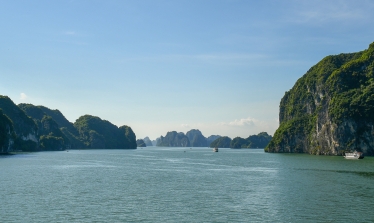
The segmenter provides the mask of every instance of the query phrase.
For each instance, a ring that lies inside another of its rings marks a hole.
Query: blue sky
[[[89,114],[101,117],[119,126],[130,125],[139,139],[148,136],[153,139],[173,130],[184,132],[194,128],[200,129],[205,136],[216,134],[232,137],[244,137],[264,131],[273,134],[278,126],[279,103],[282,97],[307,70],[327,55],[361,51],[374,41],[374,1],[366,0],[337,1],[267,0],[260,1],[242,0],[146,0],[136,1],[116,0],[24,1],[0,1],[0,94],[9,96],[15,103],[30,103],[60,110],[69,121],[73,122],[82,115]]]

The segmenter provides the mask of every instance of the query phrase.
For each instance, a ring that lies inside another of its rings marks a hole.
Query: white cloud
[[[259,122],[255,119],[248,117],[249,118],[235,119],[235,120],[225,124],[225,125],[234,126],[254,126],[257,124],[254,124]]]
[[[181,124],[181,127],[186,128],[190,128],[190,125],[188,124]]]
[[[24,93],[20,93],[20,98],[21,100],[25,100],[29,97]]]

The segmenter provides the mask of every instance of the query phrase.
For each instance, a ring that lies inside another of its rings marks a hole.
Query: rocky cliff
[[[230,144],[230,148],[264,148],[268,145],[272,138],[272,136],[268,135],[267,132],[262,132],[256,135],[251,135],[247,138],[246,139],[239,137],[234,138],[231,142]]]
[[[367,155],[374,155],[374,43],[372,43],[367,50],[355,53],[341,54],[333,56],[328,56],[310,69],[304,76],[299,79],[291,90],[286,92],[280,103],[279,119],[280,125],[269,144],[264,150],[268,152],[292,152],[329,155],[340,155],[347,151],[358,150]]]
[[[145,137],[143,140],[147,147],[148,146],[153,146],[152,142],[149,137]]]
[[[137,141],[136,139],[137,147],[147,147],[147,146],[143,140],[142,139],[138,139]]]
[[[212,135],[208,137],[207,140],[207,145],[210,146],[213,141],[221,137],[220,135]]]
[[[190,146],[193,147],[206,147],[207,145],[207,140],[202,134],[200,130],[196,129],[192,129],[186,133],[186,135],[188,138],[190,142]]]
[[[182,132],[178,133],[175,131],[170,131],[172,132],[168,132],[165,137],[161,136],[159,142],[158,140],[157,146],[174,147],[188,147],[190,146],[190,142],[187,136],[183,133]]]
[[[2,110],[0,108],[0,154],[12,152],[13,148],[14,141],[15,137],[15,134],[12,122],[6,115],[4,115]]]
[[[211,148],[230,148],[231,138],[230,138],[226,136],[218,138],[217,139],[213,141],[210,145]]]
[[[12,121],[14,131],[15,135],[14,142],[13,146],[14,150],[33,151],[38,151],[38,128],[36,124],[33,119],[27,116],[24,111],[19,108],[9,97],[0,95],[0,109],[2,109],[4,114]]]
[[[106,120],[103,120],[98,117],[89,115],[84,115],[77,119],[73,126],[78,130],[80,138],[88,148],[97,149],[136,149],[136,137],[134,133],[130,127],[126,126],[122,126],[118,128],[117,126],[113,124]]]
[[[41,108],[41,106],[35,106],[31,104],[26,104],[22,103],[17,106],[22,109],[29,117],[33,118],[34,122],[38,125],[39,146],[41,150],[61,150],[71,148],[70,140],[65,136],[60,129],[58,124],[52,117],[47,115]]]

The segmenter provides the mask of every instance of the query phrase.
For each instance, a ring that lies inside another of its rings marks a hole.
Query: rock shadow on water
[[[343,170],[330,170],[314,169],[303,169],[301,168],[297,170],[301,170],[310,171],[327,172],[338,173],[349,174],[353,174],[365,177],[374,178],[374,172],[363,171],[359,171]]]

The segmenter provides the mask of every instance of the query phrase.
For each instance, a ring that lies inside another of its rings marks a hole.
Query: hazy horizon
[[[8,95],[16,104],[29,103],[60,110],[69,121],[73,122],[86,113],[109,121],[118,126],[129,125],[139,138],[149,137],[153,140],[169,131],[187,132],[191,129],[199,129],[205,136],[216,135],[245,138],[263,131],[273,135],[278,126],[279,103],[285,92],[292,88],[296,81],[325,56],[365,50],[374,40],[374,30],[369,28],[373,19],[374,2],[368,0],[350,1],[346,0],[336,1],[247,1],[243,0],[165,1],[124,1],[120,0],[106,1],[3,1],[0,11],[1,28],[0,81],[1,95]]]

